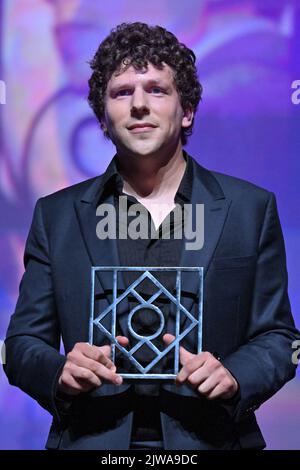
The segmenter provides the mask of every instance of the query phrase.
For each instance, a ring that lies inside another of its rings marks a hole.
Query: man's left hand
[[[227,400],[233,397],[236,393],[238,389],[238,383],[228,370],[223,366],[221,362],[208,352],[202,352],[198,354],[192,354],[182,347],[180,347],[180,362],[183,366],[178,374],[176,378],[176,384],[179,385],[187,382],[192,388],[196,389],[209,400],[219,398]],[[164,342],[168,345],[176,338],[170,334],[165,334],[163,337]]]

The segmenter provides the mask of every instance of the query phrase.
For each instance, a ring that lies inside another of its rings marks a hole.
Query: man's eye
[[[124,90],[119,90],[116,94],[116,96],[129,96],[131,94],[131,90],[129,89],[122,89]]]
[[[151,88],[152,93],[156,94],[163,93],[164,93],[164,90],[161,88],[156,86]]]

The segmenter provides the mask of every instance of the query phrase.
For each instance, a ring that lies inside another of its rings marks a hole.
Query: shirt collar
[[[117,194],[121,195],[123,189],[124,181],[118,169],[117,155],[115,155],[109,164],[106,170],[102,176],[101,189],[99,195],[99,202],[101,202],[109,195],[113,194]],[[191,200],[193,180],[193,168],[192,164],[191,159],[187,153],[183,150],[183,155],[186,161],[186,168],[175,197],[175,202],[181,203],[190,202]]]
[[[192,195],[193,177],[193,168],[191,160],[188,154],[184,151],[183,150],[183,155],[186,161],[186,166],[185,171],[176,194],[175,197],[175,203],[179,202],[177,203],[183,202],[183,203],[192,201],[191,200]]]

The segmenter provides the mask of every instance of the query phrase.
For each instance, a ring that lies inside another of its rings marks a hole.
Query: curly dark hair
[[[152,26],[139,22],[123,23],[114,28],[109,35],[100,45],[93,58],[89,63],[93,71],[89,81],[89,89],[88,102],[101,124],[104,114],[105,105],[104,101],[107,84],[113,73],[119,70],[124,65],[126,70],[131,65],[137,70],[146,69],[149,62],[160,70],[163,66],[163,62],[169,65],[174,71],[174,83],[179,94],[182,107],[185,110],[190,107],[196,112],[202,93],[202,87],[198,79],[195,63],[196,59],[194,52],[178,41],[175,35],[160,26]],[[192,134],[193,121],[190,127],[182,129],[181,135],[182,145],[186,144],[188,136]],[[110,137],[105,133],[106,137]]]

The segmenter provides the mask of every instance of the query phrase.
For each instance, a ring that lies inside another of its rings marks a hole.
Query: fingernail
[[[118,386],[119,385],[122,383],[122,377],[118,376],[115,380],[115,382]]]

